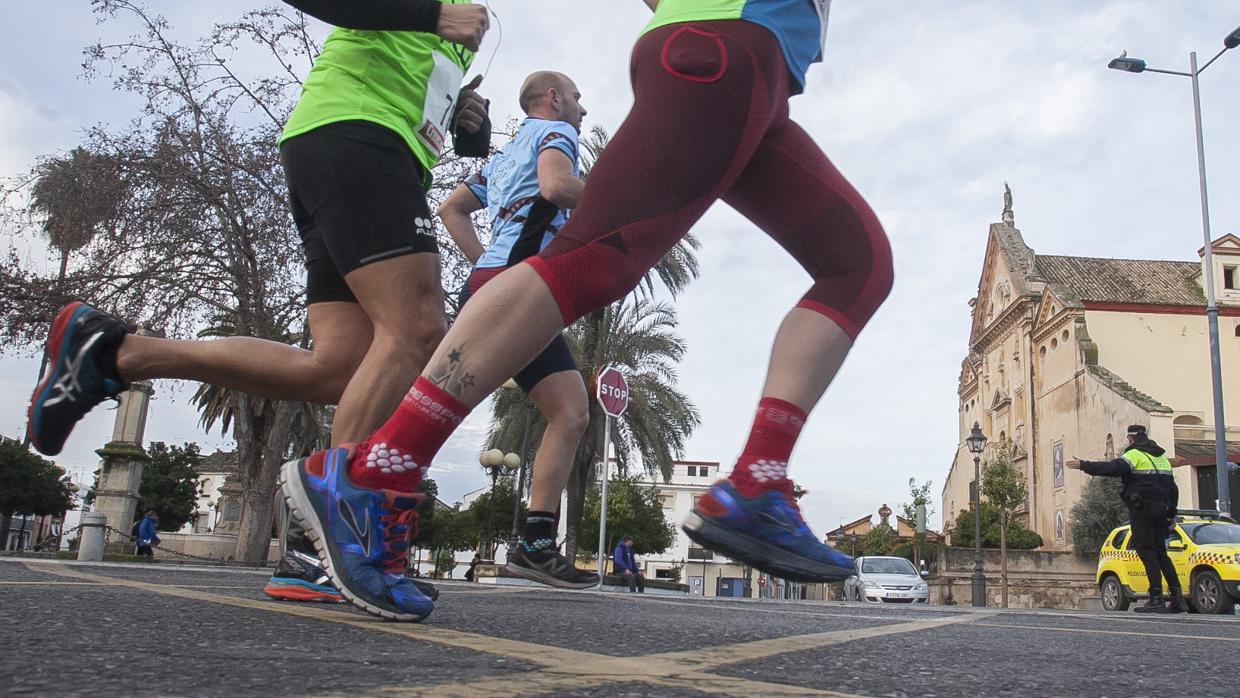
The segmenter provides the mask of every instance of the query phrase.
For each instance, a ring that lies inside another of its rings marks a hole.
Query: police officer
[[[1143,563],[1149,580],[1149,602],[1135,610],[1142,613],[1179,613],[1187,610],[1176,571],[1166,551],[1165,542],[1172,526],[1179,494],[1172,472],[1172,464],[1165,456],[1165,450],[1148,437],[1146,427],[1138,424],[1127,428],[1128,447],[1120,458],[1102,462],[1082,461],[1074,458],[1064,463],[1068,468],[1081,470],[1092,476],[1121,477],[1123,486],[1122,496],[1130,512],[1131,536],[1130,548],[1134,549]],[[1169,603],[1163,596],[1161,580],[1165,575],[1171,596]]]

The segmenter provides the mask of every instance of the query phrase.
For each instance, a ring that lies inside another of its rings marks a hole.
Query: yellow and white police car
[[[1184,510],[1176,518],[1176,525],[1166,540],[1167,552],[1177,571],[1181,585],[1191,609],[1203,613],[1231,613],[1240,597],[1240,525],[1228,518],[1211,511]],[[1130,525],[1123,525],[1113,530],[1101,547],[1096,576],[1104,608],[1110,611],[1126,611],[1134,600],[1148,596],[1148,579],[1143,565],[1136,552],[1128,547],[1130,540]]]

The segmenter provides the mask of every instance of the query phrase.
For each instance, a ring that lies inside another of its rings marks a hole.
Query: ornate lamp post
[[[492,485],[490,490],[492,512],[488,517],[487,536],[484,546],[484,559],[489,562],[494,562],[494,520],[497,515],[495,511],[497,481],[499,476],[507,476],[513,474],[520,464],[520,456],[514,453],[504,453],[498,449],[492,449],[482,453],[479,458],[480,463],[490,476]]]
[[[975,546],[974,565],[972,579],[972,605],[976,607],[986,607],[986,580],[983,572],[981,546],[981,522],[980,479],[980,456],[986,445],[987,439],[981,430],[979,424],[975,421],[969,436],[966,440],[969,450],[973,455],[975,467],[975,477],[973,485],[973,497],[975,528]]]

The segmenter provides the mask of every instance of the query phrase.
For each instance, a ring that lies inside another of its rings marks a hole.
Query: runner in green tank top
[[[309,350],[249,337],[232,337],[208,341],[177,341],[136,335],[121,321],[77,302],[61,310],[48,344],[54,367],[36,389],[31,406],[31,441],[44,453],[57,454],[77,422],[95,406],[133,381],[167,377],[194,380],[273,399],[338,405],[332,427],[332,443],[359,441],[397,407],[405,391],[405,381],[392,381],[393,371],[412,382],[445,331],[440,265],[424,188],[451,131],[459,156],[487,156],[491,134],[485,103],[475,92],[479,80],[462,89],[462,79],[489,24],[486,7],[457,0],[288,0],[288,4],[335,26],[308,78],[280,142],[292,213],[306,256],[308,321],[312,342]],[[266,591],[277,598],[293,600],[342,600],[304,540],[300,558],[292,544]],[[397,554],[376,561],[376,569],[403,567],[407,554],[400,541],[388,540]],[[409,598],[429,604],[435,592],[406,579],[399,587]],[[62,398],[46,387],[64,380],[89,383],[91,388]],[[406,539],[417,511],[401,510]],[[69,365],[63,357],[81,355],[89,360]],[[79,369],[86,364],[100,369],[88,376]]]

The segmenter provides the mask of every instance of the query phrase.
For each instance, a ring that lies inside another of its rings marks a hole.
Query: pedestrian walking
[[[1072,458],[1064,464],[1070,469],[1078,469],[1092,476],[1120,477],[1123,485],[1122,497],[1129,510],[1132,534],[1130,548],[1135,550],[1144,565],[1149,584],[1149,598],[1146,604],[1135,609],[1138,613],[1180,613],[1187,610],[1179,576],[1166,550],[1165,544],[1176,515],[1179,492],[1174,480],[1171,461],[1166,458],[1164,449],[1148,437],[1146,426],[1132,425],[1127,428],[1128,447],[1121,456],[1110,461],[1094,462]],[[1164,598],[1162,581],[1165,576],[1171,599]]]
[[[153,546],[158,545],[161,541],[157,534],[158,514],[150,509],[137,524],[137,546],[136,555],[144,556],[153,561]]]

